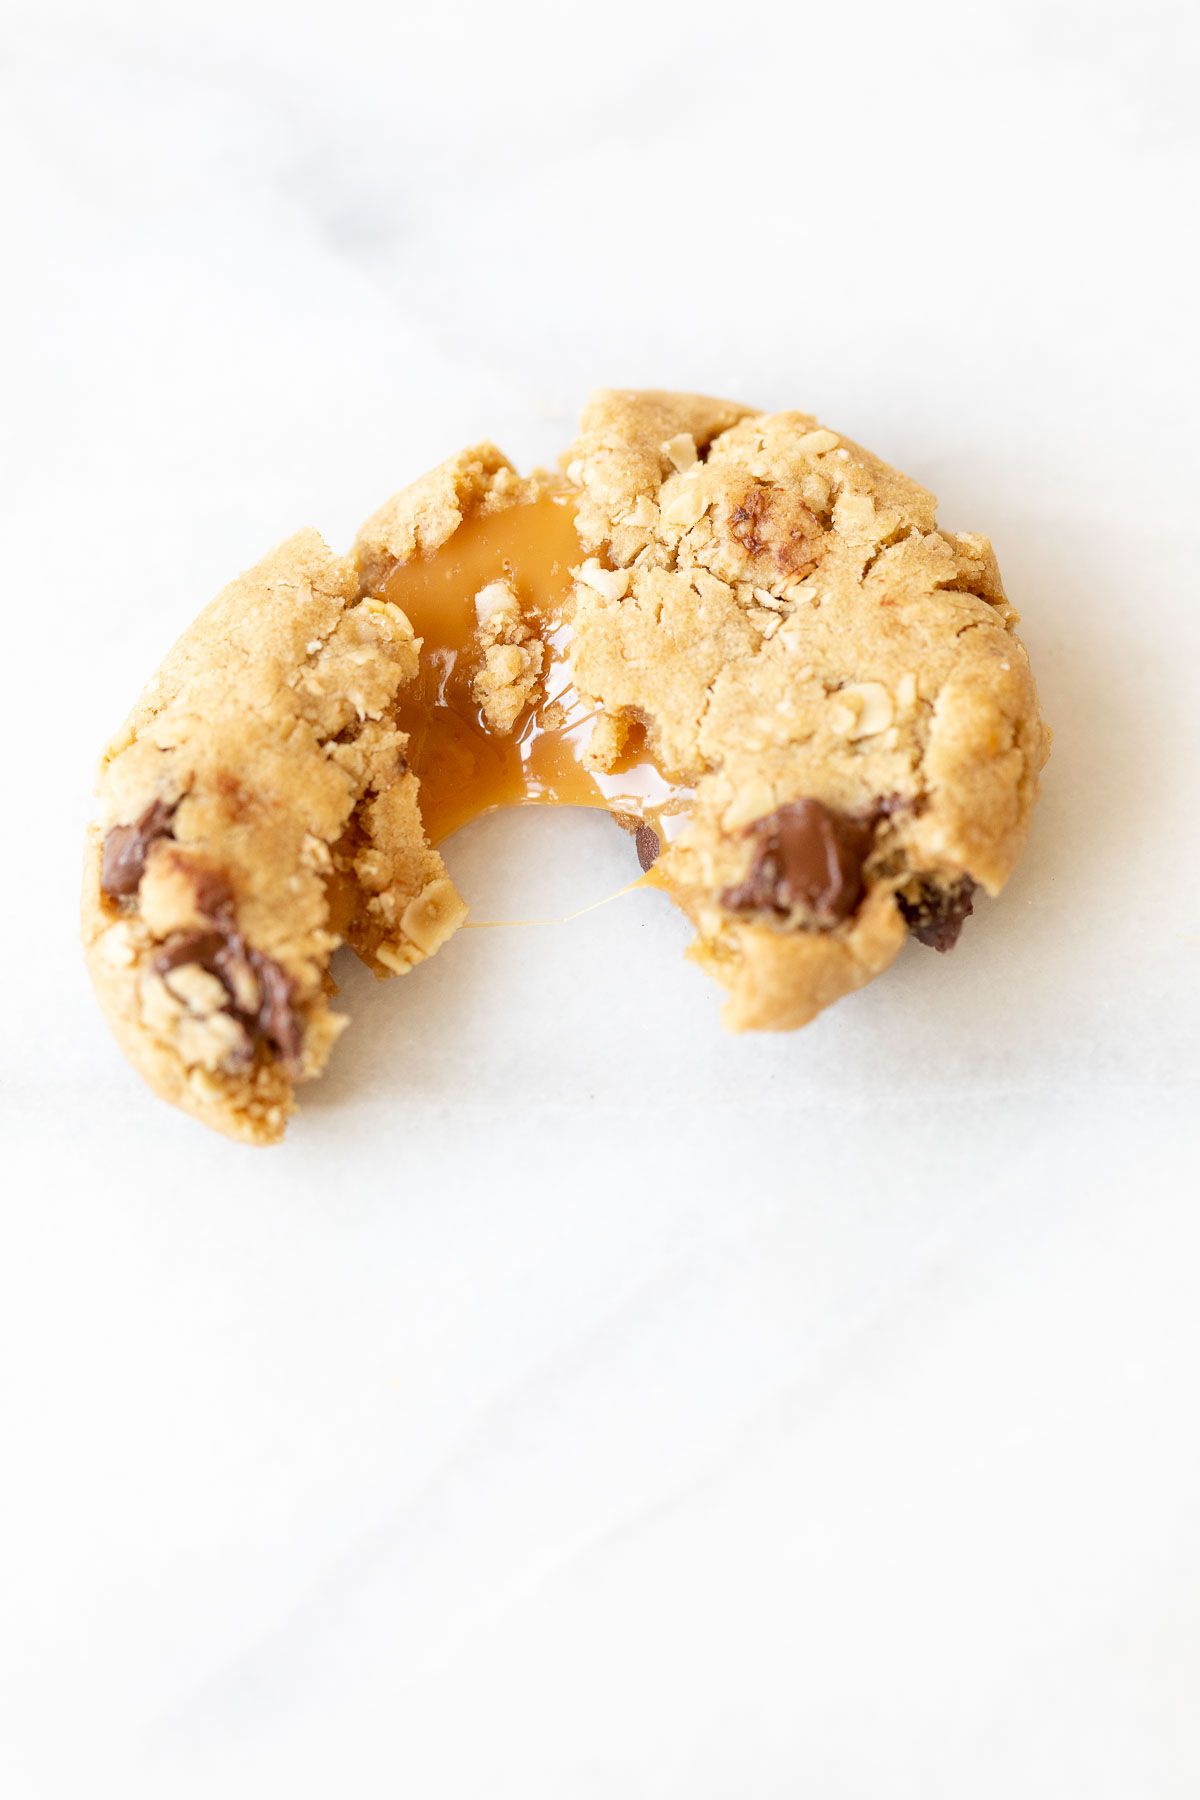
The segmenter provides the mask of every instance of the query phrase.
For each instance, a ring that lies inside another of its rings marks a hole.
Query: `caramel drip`
[[[422,642],[420,675],[402,696],[397,722],[409,734],[408,763],[419,779],[422,815],[430,841],[437,845],[470,821],[495,808],[520,804],[580,805],[652,825],[662,841],[677,832],[686,817],[691,793],[665,780],[646,749],[643,731],[635,729],[619,769],[606,772],[589,769],[583,761],[598,715],[577,694],[569,674],[571,571],[582,559],[570,498],[548,493],[537,499],[467,519],[437,552],[397,566],[382,583],[381,596],[402,608]],[[480,664],[475,597],[489,583],[506,578],[546,650],[539,695],[507,736],[490,731],[471,689]]]

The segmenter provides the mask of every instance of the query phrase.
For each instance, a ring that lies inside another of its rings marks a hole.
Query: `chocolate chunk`
[[[101,889],[109,898],[127,898],[137,895],[150,846],[157,840],[170,835],[176,805],[156,798],[132,824],[114,826],[106,833],[102,853]]]
[[[798,908],[806,908],[827,924],[837,923],[854,913],[864,894],[862,870],[873,840],[877,815],[862,819],[835,812],[813,799],[803,799],[784,806],[750,826],[747,833],[755,847],[747,879],[722,893],[722,902],[734,912],[771,911],[784,917]]]
[[[634,835],[636,851],[641,869],[645,872],[649,871],[659,856],[661,849],[660,839],[654,829],[645,823],[641,823],[637,827]]]
[[[897,896],[899,906],[912,934],[922,943],[942,953],[951,950],[957,942],[965,920],[973,911],[972,897],[976,884],[967,876],[944,889],[932,883],[922,883],[913,899],[901,894]]]
[[[218,921],[231,914],[234,896],[228,878],[221,872],[198,866],[192,870],[197,910],[205,917]]]
[[[303,1042],[302,1022],[294,1006],[294,981],[277,961],[247,946],[231,920],[210,931],[195,930],[173,934],[154,958],[153,970],[162,977],[182,965],[195,963],[220,980],[228,998],[224,1010],[237,1019],[253,1040],[265,1042],[284,1063],[294,1067],[298,1064]]]
[[[154,972],[162,976],[185,964],[196,963],[214,973],[218,973],[214,963],[225,948],[227,940],[223,932],[194,930],[172,934],[154,958],[153,965]]]
[[[299,1061],[303,1036],[298,1016],[293,1005],[294,985],[291,978],[277,961],[251,952],[262,996],[256,1020],[257,1031],[271,1044],[285,1063],[295,1066]]]

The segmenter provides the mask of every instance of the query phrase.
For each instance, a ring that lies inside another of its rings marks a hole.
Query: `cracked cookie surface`
[[[731,992],[725,1018],[735,1028],[792,1028],[887,967],[907,935],[906,907],[928,913],[937,896],[970,883],[997,894],[1019,857],[1049,739],[989,541],[937,529],[934,496],[850,441],[797,411],[767,416],[696,396],[609,393],[596,397],[567,463],[583,494],[576,518],[584,550],[621,573],[619,598],[581,587],[575,616],[577,681],[612,717],[645,721],[656,759],[696,793],[690,827],[661,857],[660,877],[699,927],[693,954]],[[764,821],[805,800],[821,804],[827,818],[860,824],[860,892],[844,917],[824,917],[801,882],[774,882],[772,901],[755,903],[754,870],[762,871]]]
[[[468,694],[481,732],[527,744],[533,721],[568,718],[561,657],[589,725],[577,758],[596,780],[626,765],[633,744],[685,810],[668,840],[661,820],[613,804],[643,863],[696,924],[695,958],[729,990],[725,1018],[735,1028],[791,1028],[886,967],[909,932],[939,950],[952,945],[977,887],[998,893],[1020,853],[1049,740],[988,540],[939,531],[929,493],[803,413],[764,414],[702,396],[609,392],[596,396],[559,476],[522,479],[490,444],[463,452],[392,499],[367,522],[350,557],[336,558],[314,532],[299,533],[216,598],[170,653],[104,759],[85,865],[82,929],[99,998],[126,1053],[158,1093],[232,1136],[267,1143],[281,1135],[298,1083],[319,1073],[345,1021],[331,1007],[330,956],[345,941],[380,975],[403,972],[444,944],[466,912],[424,827],[420,765],[410,735],[415,694],[439,692],[409,617],[387,594],[396,572],[433,563],[465,524],[554,498],[573,506],[579,558],[553,631],[522,598],[520,569],[496,567],[475,585]]]

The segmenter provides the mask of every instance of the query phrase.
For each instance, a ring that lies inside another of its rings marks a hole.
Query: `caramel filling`
[[[649,824],[662,843],[680,829],[690,804],[690,792],[665,780],[648,753],[640,726],[632,726],[619,765],[610,771],[588,767],[584,760],[600,715],[577,694],[569,674],[571,571],[583,558],[569,496],[551,494],[465,520],[440,550],[396,567],[381,585],[381,596],[402,608],[422,642],[420,674],[402,697],[397,722],[409,734],[408,763],[420,780],[420,805],[429,841],[438,845],[459,828],[494,808],[522,804],[574,805],[605,809],[633,826]],[[497,606],[509,629],[514,661],[528,667],[528,697],[508,729],[496,729],[480,699],[480,683],[488,677],[488,622]]]

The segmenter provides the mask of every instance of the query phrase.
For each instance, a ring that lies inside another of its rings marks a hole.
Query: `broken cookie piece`
[[[490,444],[466,450],[393,498],[366,523],[349,557],[336,558],[313,532],[300,533],[223,592],[170,653],[105,758],[87,854],[82,922],[89,965],[102,1004],[125,1051],[158,1092],[229,1135],[261,1144],[281,1135],[299,1083],[318,1074],[346,1021],[330,1009],[330,957],[345,942],[380,976],[403,973],[444,946],[467,915],[438,849],[452,832],[494,806],[546,802],[603,808],[631,835],[645,881],[665,891],[695,923],[694,958],[727,989],[726,1022],[735,1029],[790,1029],[882,971],[910,933],[940,951],[953,945],[978,888],[997,894],[1019,856],[1049,739],[987,539],[941,532],[930,494],[805,413],[768,414],[696,395],[605,392],[594,400],[558,474],[522,478]]]

